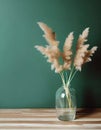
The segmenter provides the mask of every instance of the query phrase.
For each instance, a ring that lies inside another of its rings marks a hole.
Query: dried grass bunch
[[[41,28],[44,33],[43,37],[45,38],[48,44],[45,47],[37,45],[34,47],[39,51],[46,57],[47,57],[47,62],[49,62],[51,63],[51,67],[52,71],[54,69],[56,73],[59,73],[62,79],[63,83],[64,86],[68,86],[72,80],[77,71],[81,71],[82,67],[86,62],[90,62],[91,60],[91,56],[93,56],[93,55],[97,49],[97,46],[92,47],[90,50],[88,50],[89,44],[83,44],[87,41],[87,37],[89,32],[89,28],[86,28],[79,37],[77,42],[76,49],[76,53],[74,57],[73,58],[72,45],[74,37],[73,32],[70,33],[67,37],[63,46],[63,52],[60,51],[59,46],[59,41],[56,40],[56,36],[55,32],[51,31],[53,30],[45,24],[41,22],[38,22],[39,27]],[[66,71],[69,70],[70,70],[70,74],[69,74],[68,78],[64,76],[66,76]],[[62,63],[61,64],[60,59],[62,59]]]

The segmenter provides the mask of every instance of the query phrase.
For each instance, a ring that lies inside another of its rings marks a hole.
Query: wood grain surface
[[[97,109],[77,109],[76,118],[74,121],[59,121],[56,116],[56,112],[55,109],[0,109],[0,130],[13,129],[13,130],[20,129],[26,130],[30,129],[35,130],[74,130],[90,130],[88,129],[99,130],[97,129],[101,130],[101,109],[99,108],[95,108]]]

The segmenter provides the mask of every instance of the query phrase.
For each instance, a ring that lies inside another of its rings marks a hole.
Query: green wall
[[[100,46],[101,38],[101,13],[100,15],[101,9],[101,0],[40,0],[0,0],[0,108],[19,108],[23,107],[26,108],[31,107],[29,108],[38,107],[54,107],[55,103],[55,93],[57,89],[61,86],[61,80],[59,76],[50,70],[50,64],[46,63],[46,61],[40,53],[35,50],[33,46],[37,44],[40,45],[45,45],[46,43],[42,36],[43,32],[40,29],[36,23],[39,21],[42,21],[46,23],[56,31],[57,35],[57,39],[61,41],[60,46],[62,46],[65,39],[69,32],[74,31],[75,38],[77,41],[77,37],[86,27],[90,27],[90,32],[88,40],[91,46],[96,45],[100,48],[98,50],[95,54],[91,63],[86,64],[83,68],[82,72],[77,74],[71,85],[72,87],[76,89],[78,107],[101,107],[101,98],[100,94],[101,90],[101,67],[100,69],[101,63],[101,44]],[[74,39],[74,46],[76,43]]]

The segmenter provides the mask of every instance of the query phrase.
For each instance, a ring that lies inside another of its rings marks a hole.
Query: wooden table
[[[60,121],[56,118],[56,114],[55,109],[0,109],[0,130],[4,130],[9,129],[9,130],[14,129],[12,130],[21,129],[26,130],[30,129],[35,130],[72,130],[70,129],[79,130],[90,130],[88,129],[99,130],[97,129],[101,130],[101,110],[100,108],[98,109],[77,109],[77,115],[76,120],[72,121]]]

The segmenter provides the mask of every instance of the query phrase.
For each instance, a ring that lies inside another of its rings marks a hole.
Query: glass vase
[[[75,90],[68,87],[65,87],[63,86],[59,88],[56,92],[56,111],[58,119],[64,121],[71,121],[75,119],[76,115],[76,99]]]

